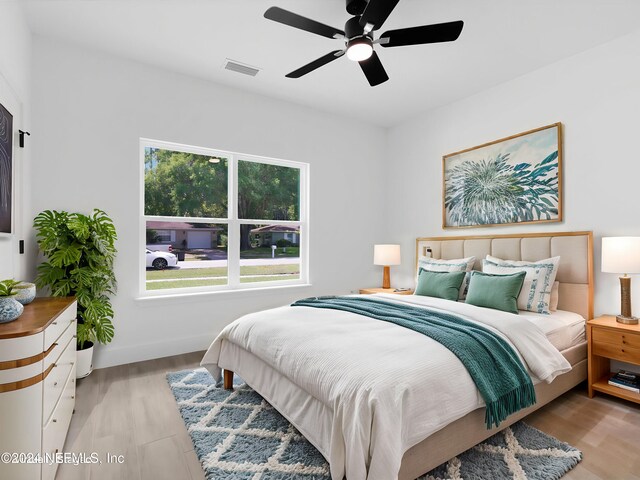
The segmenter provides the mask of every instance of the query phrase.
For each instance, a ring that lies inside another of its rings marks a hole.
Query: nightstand
[[[640,366],[640,325],[626,325],[617,322],[615,316],[602,316],[587,322],[588,358],[588,395],[593,398],[595,391],[605,393],[634,402],[640,403],[640,394],[610,385],[606,383],[611,375],[610,360],[616,360]],[[635,370],[640,371],[640,367]]]
[[[360,294],[367,294],[386,293],[402,295],[412,295],[414,290],[408,290],[404,291],[396,292],[394,288],[384,289],[386,288],[367,288],[361,289],[359,291]]]

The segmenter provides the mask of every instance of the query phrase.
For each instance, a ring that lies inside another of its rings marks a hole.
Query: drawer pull
[[[53,418],[55,419],[52,419],[52,422],[57,423],[57,419]]]
[[[51,323],[53,324],[52,325],[56,326],[59,324],[57,323],[59,322],[55,321]]]
[[[71,399],[75,399],[75,395],[73,395],[72,394]]]
[[[53,386],[55,386],[53,387],[57,386],[58,382],[54,382]]]

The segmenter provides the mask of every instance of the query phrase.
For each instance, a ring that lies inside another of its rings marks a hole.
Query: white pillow
[[[483,271],[487,273],[496,274],[510,274],[522,271],[526,272],[525,279],[518,300],[518,309],[539,313],[548,314],[550,310],[551,293],[555,280],[560,259],[560,256],[533,262],[504,260],[488,255],[483,262]]]
[[[421,268],[428,271],[437,272],[457,272],[461,271],[470,272],[472,269],[475,262],[475,256],[465,258],[444,260],[442,259],[435,259],[428,257],[420,257],[418,260],[418,277]],[[466,291],[468,287],[469,275],[465,275],[465,277],[460,288],[459,299],[464,299]]]

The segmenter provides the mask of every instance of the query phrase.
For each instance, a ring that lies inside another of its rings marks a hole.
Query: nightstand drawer
[[[592,332],[594,343],[605,343],[614,345],[630,347],[631,348],[640,349],[640,335],[617,330],[610,330],[602,328],[594,328]]]
[[[599,356],[626,362],[635,363],[640,363],[640,348],[635,348],[624,345],[615,345],[608,343],[597,343],[594,341],[592,346],[593,354]]]

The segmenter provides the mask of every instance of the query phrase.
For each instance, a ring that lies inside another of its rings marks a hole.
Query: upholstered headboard
[[[474,269],[482,270],[482,261],[488,254],[503,259],[521,261],[534,261],[557,256],[561,257],[556,280],[560,282],[558,309],[575,312],[587,319],[593,318],[593,239],[591,231],[563,232],[496,235],[438,237],[418,238],[416,242],[416,260],[427,255],[428,247],[432,250],[431,257],[437,259],[449,259],[476,256]]]

